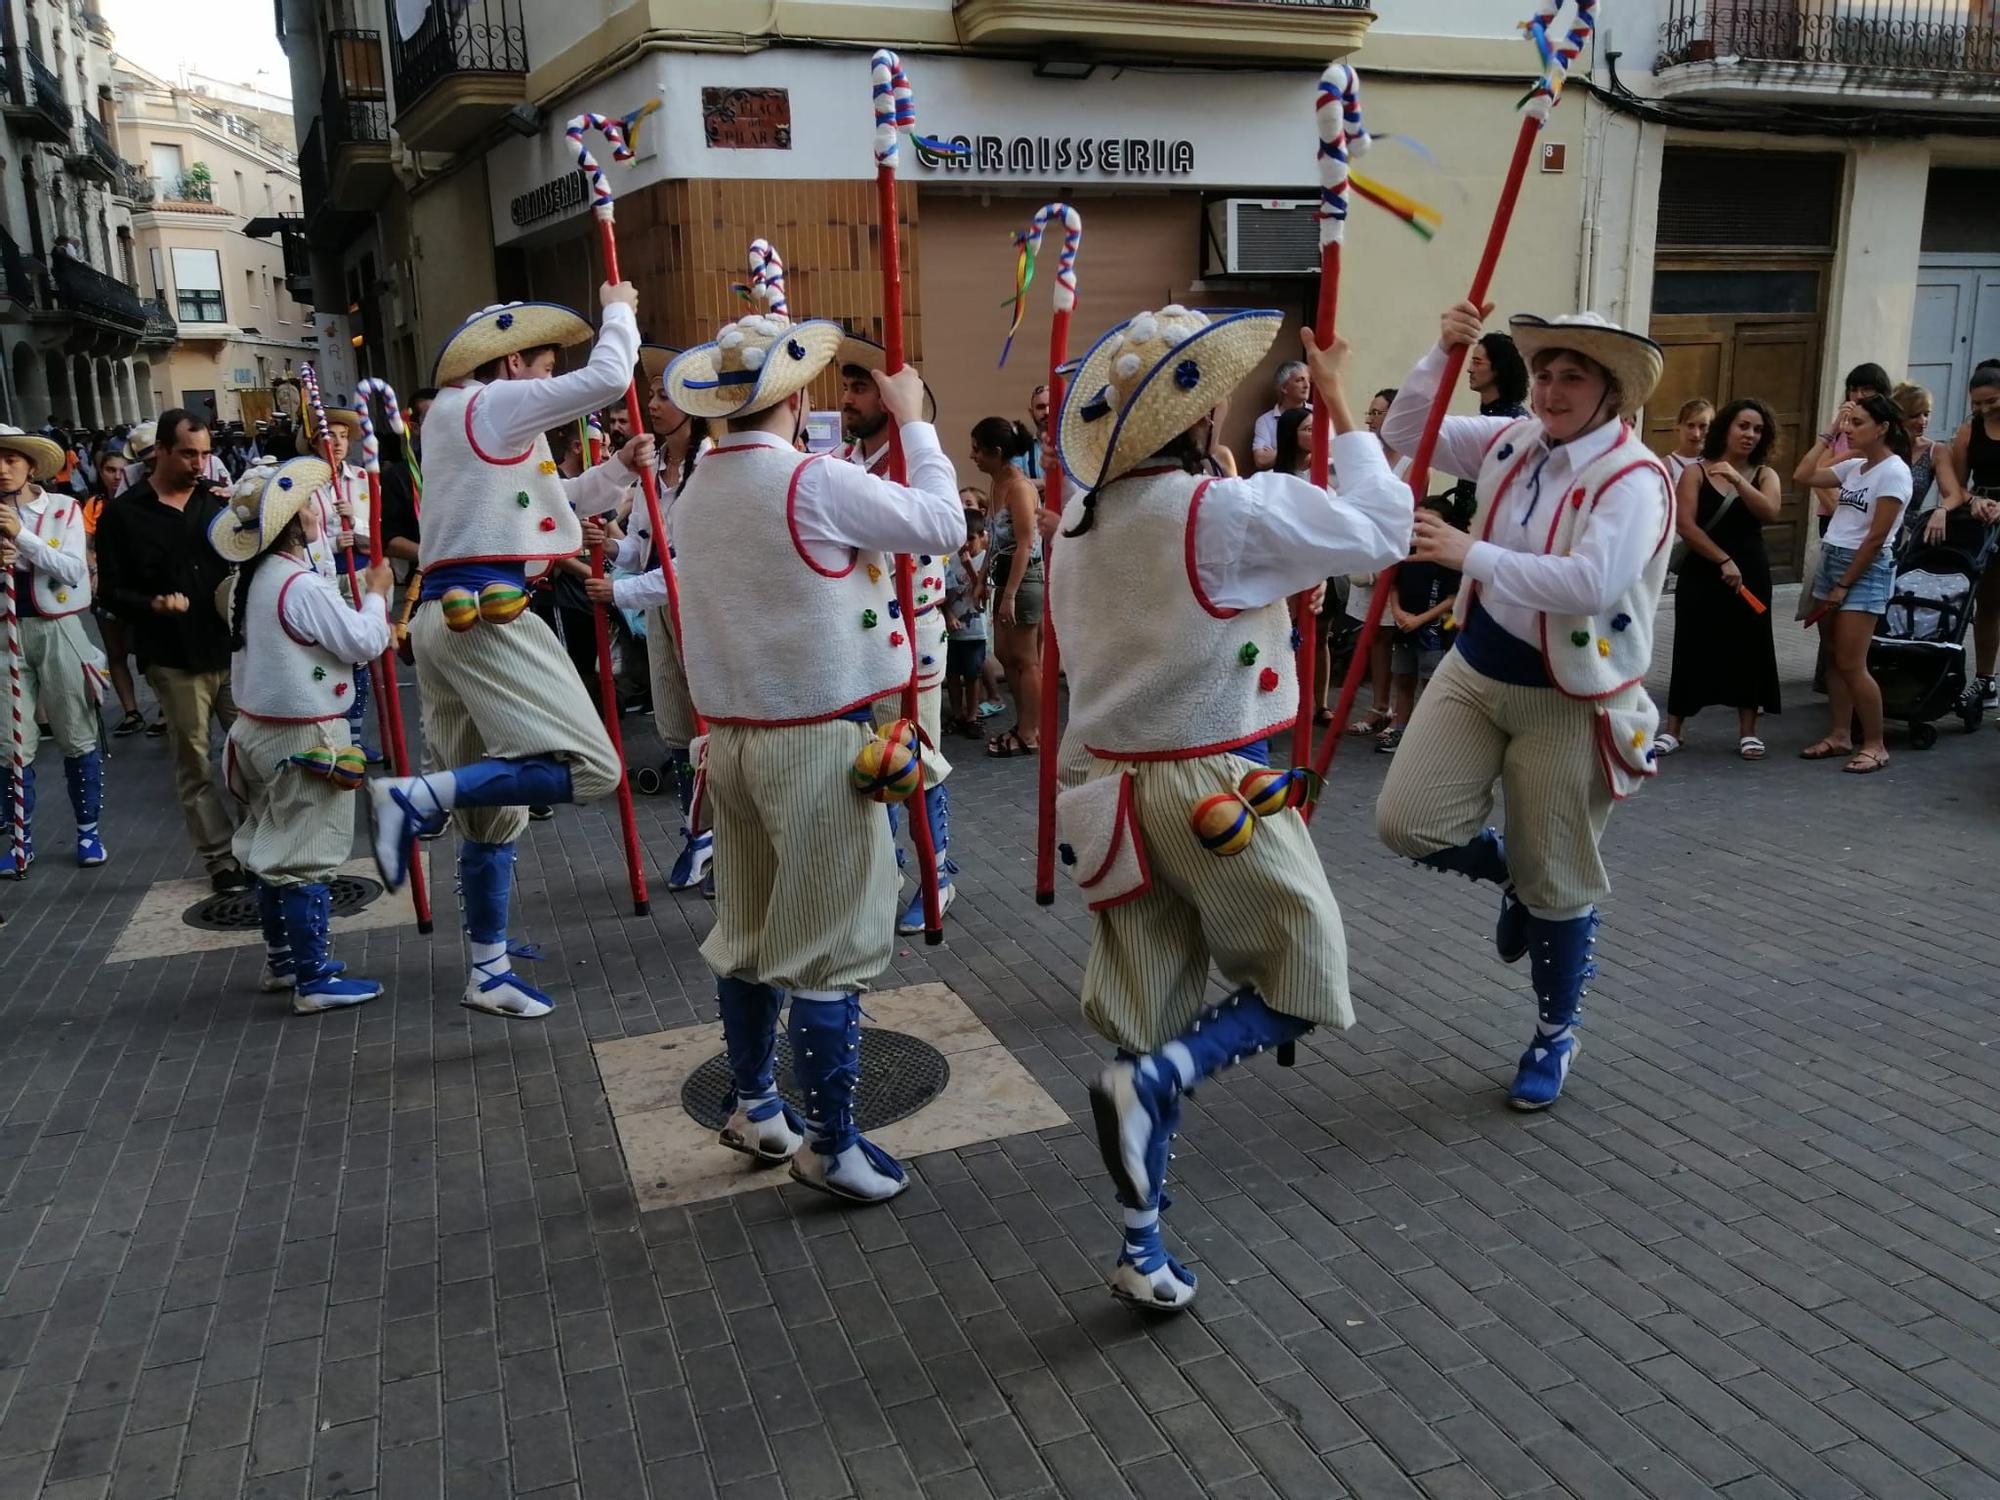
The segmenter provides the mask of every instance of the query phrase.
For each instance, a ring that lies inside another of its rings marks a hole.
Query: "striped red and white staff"
[[[873,53],[871,67],[878,216],[881,244],[885,369],[892,376],[905,365],[901,266],[895,182],[901,131],[915,128],[914,96],[897,54],[884,48]],[[918,812],[909,819],[915,847],[927,945],[942,943],[942,921],[936,853],[927,817]],[[905,621],[914,621],[914,562],[908,554],[898,554],[893,562],[898,606]],[[914,724],[919,722],[919,664],[916,631],[909,631],[911,670],[901,697],[900,716]],[[898,484],[907,482],[907,471],[899,434],[891,424],[886,476]],[[921,753],[917,765],[918,781],[909,803],[919,809],[925,807]]]

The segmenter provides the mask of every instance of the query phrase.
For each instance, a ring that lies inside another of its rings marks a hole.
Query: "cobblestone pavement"
[[[1922,1497],[2000,1494],[2000,1210],[1992,879],[2000,737],[1956,731],[1867,780],[1792,758],[1823,724],[1785,621],[1789,702],[1764,765],[1737,762],[1727,716],[1698,719],[1689,749],[1611,824],[1615,878],[1579,1070],[1552,1114],[1514,1116],[1499,1094],[1530,1021],[1525,975],[1493,960],[1487,898],[1386,857],[1369,828],[1384,759],[1345,751],[1315,832],[1347,917],[1360,1027],[1306,1041],[1294,1071],[1261,1059],[1206,1087],[1188,1110],[1170,1229],[1203,1277],[1193,1315],[1148,1325],[1104,1294],[1116,1231],[1092,1137],[1076,1125],[917,1160],[914,1188],[889,1208],[844,1213],[789,1187],[654,1214],[635,1211],[591,1045],[710,1018],[703,902],[659,895],[651,921],[627,917],[610,810],[566,811],[528,836],[519,922],[564,1004],[545,1024],[475,1018],[454,1003],[464,970],[447,888],[439,938],[393,929],[346,940],[344,957],[391,985],[391,998],[349,1014],[297,1019],[256,991],[254,948],[109,966],[101,959],[150,884],[192,874],[158,743],[117,741],[107,819],[113,864],[74,871],[59,777],[45,761],[42,865],[0,894],[0,1496],[663,1496],[1238,1496]],[[1029,899],[1031,768],[965,755],[955,787],[964,884],[946,947],[905,949],[889,982],[946,982],[1079,1123],[1102,1048],[1074,1004],[1088,928],[1072,899],[1042,912]],[[653,849],[669,848],[664,806],[640,803]]]

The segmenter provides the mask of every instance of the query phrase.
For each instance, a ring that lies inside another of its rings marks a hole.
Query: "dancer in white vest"
[[[1428,866],[1491,881],[1503,891],[1494,943],[1507,963],[1528,955],[1539,1020],[1507,1094],[1511,1106],[1536,1111],[1556,1101],[1577,1052],[1576,1026],[1599,924],[1597,904],[1611,888],[1598,847],[1612,806],[1654,774],[1656,710],[1643,688],[1675,521],[1665,470],[1629,425],[1662,375],[1663,355],[1654,342],[1587,313],[1550,320],[1517,315],[1509,329],[1533,373],[1533,417],[1447,417],[1434,454],[1438,471],[1476,480],[1477,505],[1467,533],[1428,513],[1417,516],[1414,556],[1461,572],[1456,645],[1415,709],[1377,804],[1378,831],[1389,848]],[[1441,342],[1403,380],[1380,435],[1390,447],[1413,452],[1451,349],[1477,340],[1490,309],[1461,303],[1443,314]],[[1488,827],[1497,782],[1506,792],[1505,834]]]
[[[365,568],[370,548],[369,488],[365,471],[346,461],[352,445],[360,439],[360,413],[346,408],[327,408],[325,414],[334,461],[333,477],[313,493],[311,502],[319,517],[319,537],[310,547],[309,562],[324,576],[338,582],[340,593],[354,605],[352,575]],[[356,670],[347,715],[356,745],[361,745],[369,764],[382,763],[381,750],[367,744],[366,736],[372,684],[367,670]],[[320,445],[301,430],[298,440],[300,454],[320,457]]]
[[[860,1135],[851,1110],[858,1073],[860,994],[893,957],[895,874],[892,836],[877,808],[850,784],[857,755],[871,737],[872,705],[900,693],[916,664],[916,648],[883,606],[894,552],[948,554],[964,540],[955,473],[921,415],[922,383],[913,369],[877,380],[890,416],[900,423],[911,483],[898,486],[836,459],[802,457],[793,446],[809,407],[805,387],[833,358],[843,335],[836,324],[758,313],[723,329],[714,343],[688,350],[667,369],[667,393],[684,412],[728,419],[731,430],[704,459],[674,506],[674,550],[686,564],[680,607],[694,705],[708,723],[703,802],[716,827],[717,921],[702,950],[715,973],[734,1092],[721,1143],[771,1162],[789,1159],[800,1183],[855,1201],[882,1202],[908,1186],[900,1164]],[[775,1028],[787,995],[794,1066],[805,1094],[807,1152],[774,1086]]]
[[[671,617],[670,596],[643,504],[636,504],[614,560],[622,576],[587,579],[584,592],[596,603],[645,612],[647,655],[655,726],[663,744],[682,810],[682,844],[666,883],[671,891],[701,888],[712,898],[712,831],[695,831],[691,821],[693,777],[688,748],[696,736],[696,721]],[[643,389],[647,394],[647,416],[658,446],[657,483],[663,524],[671,528],[672,505],[709,443],[706,420],[678,410],[666,394],[660,380],[669,362],[683,351],[660,344],[642,344],[638,355]]]
[[[369,782],[376,862],[392,890],[405,881],[413,837],[452,810],[463,834],[458,871],[473,964],[462,1004],[512,1018],[545,1016],[554,1002],[511,969],[508,924],[516,841],[527,826],[529,806],[594,800],[616,790],[622,769],[590,696],[551,628],[525,608],[527,578],[581,548],[579,518],[614,510],[654,450],[649,433],[630,439],[615,460],[563,479],[543,434],[620,398],[629,385],[637,352],[636,291],[624,283],[602,287],[603,330],[584,368],[555,376],[559,348],[588,341],[591,327],[575,312],[551,303],[508,303],[478,312],[447,340],[435,367],[439,392],[424,424],[423,590],[411,630],[428,747],[448,770]]]
[[[1194,1298],[1196,1278],[1165,1250],[1160,1225],[1166,1167],[1183,1092],[1244,1055],[1294,1040],[1315,1025],[1352,1026],[1341,916],[1301,816],[1290,807],[1296,774],[1268,769],[1267,738],[1291,730],[1298,708],[1289,597],[1334,574],[1385,567],[1407,550],[1412,497],[1350,414],[1340,380],[1346,347],[1321,350],[1304,334],[1317,392],[1333,417],[1338,495],[1297,476],[1207,477],[1199,426],[1264,359],[1284,320],[1279,312],[1202,313],[1171,305],[1115,326],[1086,356],[1061,409],[1057,455],[1082,492],[1066,506],[1047,586],[1071,693],[1068,741],[1088,751],[1086,778],[1060,795],[1057,816],[1067,863],[1095,918],[1081,994],[1086,1015],[1119,1053],[1091,1090],[1101,1147],[1124,1213],[1124,1238],[1110,1285],[1115,1296],[1146,1311],[1176,1311]],[[1235,993],[1219,1008],[1206,1000],[1211,960]]]
[[[266,951],[263,989],[292,992],[294,1013],[313,1014],[363,1003],[383,994],[380,983],[346,977],[344,965],[330,958],[331,880],[353,845],[353,805],[348,795],[365,778],[365,762],[347,724],[349,689],[357,669],[386,651],[392,635],[386,600],[394,578],[386,564],[351,576],[366,590],[360,610],[314,565],[313,551],[326,540],[320,493],[331,472],[321,460],[301,456],[283,463],[263,458],[245,472],[209,526],[210,544],[238,570],[226,588],[232,647],[231,682],[237,713],[225,750],[225,780],[248,808],[233,837],[233,853],[256,880]]]
[[[33,762],[39,747],[38,717],[45,718],[62,752],[66,781],[77,826],[76,860],[81,867],[103,865],[108,857],[99,826],[102,798],[101,728],[92,673],[101,681],[106,661],[82,627],[92,599],[84,514],[77,499],[41,489],[40,483],[59,473],[65,454],[57,442],[0,426],[0,546],[8,555],[2,565],[14,568],[17,620],[5,627],[19,630],[21,698],[0,712],[0,737],[13,714],[22,734],[21,812],[25,823],[24,851],[33,859],[32,820],[36,802]],[[0,744],[0,878],[12,878],[12,745]]]
[[[949,796],[945,783],[953,767],[942,751],[942,703],[948,632],[942,608],[944,571],[950,556],[919,552],[914,557],[914,629],[919,674],[918,723],[923,738],[925,794],[923,814],[928,820],[937,863],[940,911],[956,899],[953,878],[959,869],[947,854],[950,838]],[[873,376],[886,368],[886,350],[873,341],[849,332],[835,357],[842,384],[842,417],[846,441],[838,451],[841,458],[879,476],[885,473],[891,434],[889,416]],[[915,891],[897,919],[898,933],[915,934],[925,930],[922,891]],[[877,582],[884,618],[897,619],[901,613],[892,569],[883,568]],[[900,700],[886,698],[875,705],[875,722],[882,726],[900,717]],[[935,400],[925,387],[924,422],[935,421]],[[898,827],[898,809],[892,804],[887,811],[892,832]],[[899,870],[906,864],[901,846],[895,851]]]

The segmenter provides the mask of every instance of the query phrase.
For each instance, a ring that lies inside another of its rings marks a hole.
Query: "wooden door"
[[[1798,577],[1806,540],[1804,524],[1810,498],[1791,484],[1790,474],[1812,425],[1820,359],[1820,335],[1818,319],[1773,315],[1681,314],[1655,317],[1649,332],[1666,354],[1662,381],[1645,409],[1643,435],[1655,452],[1665,455],[1677,444],[1676,419],[1683,403],[1700,397],[1720,407],[1739,397],[1756,397],[1772,408],[1778,433],[1768,461],[1780,473],[1784,490],[1779,519],[1766,528],[1766,543],[1776,576],[1784,581]]]

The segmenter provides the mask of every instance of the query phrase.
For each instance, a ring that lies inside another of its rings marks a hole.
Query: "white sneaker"
[[[739,1105],[719,1132],[718,1139],[723,1146],[750,1155],[762,1163],[774,1165],[791,1160],[804,1144],[804,1137],[793,1129],[783,1109],[762,1121],[752,1120],[747,1106]]]
[[[552,998],[532,986],[510,969],[490,978],[483,977],[476,967],[469,976],[461,1004],[466,1007],[510,1019],[535,1019],[548,1015],[554,1008]]]
[[[1146,1312],[1176,1312],[1188,1306],[1194,1299],[1197,1287],[1193,1277],[1170,1258],[1148,1274],[1132,1260],[1121,1258],[1111,1278],[1110,1287],[1113,1296],[1127,1305]]]

